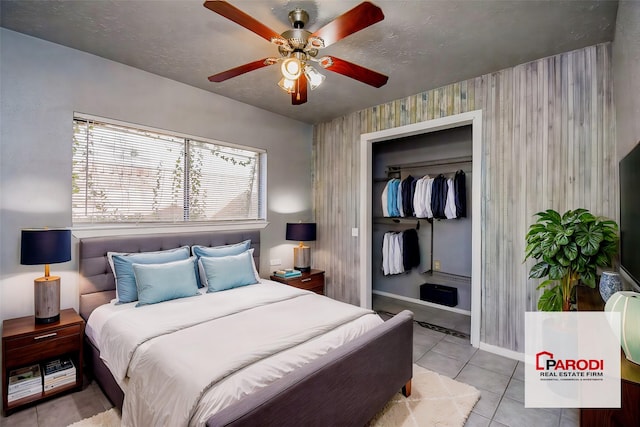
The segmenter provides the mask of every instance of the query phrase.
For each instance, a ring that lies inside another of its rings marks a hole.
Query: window
[[[264,220],[264,184],[262,180],[266,153],[261,150],[178,135],[91,118],[76,116],[74,120],[72,177],[73,224],[119,223],[167,223],[203,221],[233,221]]]

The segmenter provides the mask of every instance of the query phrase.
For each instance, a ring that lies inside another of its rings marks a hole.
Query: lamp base
[[[44,318],[35,318],[35,323],[38,324],[47,324],[59,322],[60,318],[60,317],[59,313],[58,315],[52,317]]]
[[[310,271],[310,248],[307,246],[298,246],[294,248],[294,260],[293,264],[295,269],[304,272]]]
[[[45,324],[57,322],[60,318],[60,277],[56,276],[50,276],[48,277],[42,277],[34,280],[34,297],[35,319],[35,324]]]

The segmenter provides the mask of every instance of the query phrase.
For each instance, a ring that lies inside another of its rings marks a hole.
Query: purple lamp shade
[[[307,241],[316,241],[316,223],[286,223],[286,240],[290,240],[302,242]]]
[[[71,230],[65,229],[24,229],[21,233],[21,259],[20,263],[23,265],[40,265],[66,262],[71,260]]]

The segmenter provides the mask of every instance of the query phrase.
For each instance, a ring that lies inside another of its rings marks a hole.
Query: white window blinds
[[[74,123],[72,183],[73,224],[96,223],[182,222],[188,221],[251,220],[264,219],[262,206],[264,198],[260,172],[262,151],[236,147],[131,127],[123,125],[76,117]]]

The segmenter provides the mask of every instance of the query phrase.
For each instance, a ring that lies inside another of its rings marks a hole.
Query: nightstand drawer
[[[297,288],[311,291],[324,296],[324,271],[315,269],[313,269],[309,272],[303,272],[300,277],[287,279],[274,275],[270,276],[271,280],[285,284]]]
[[[303,278],[289,279],[287,284],[289,284],[298,288],[307,290],[311,290],[315,292],[315,288],[322,288],[324,285],[324,277],[321,275],[312,276]]]
[[[7,351],[27,346],[45,344],[51,341],[59,340],[74,335],[76,340],[81,331],[81,325],[74,325],[68,327],[34,333],[15,338],[5,339],[4,343]]]
[[[5,363],[7,368],[22,366],[37,361],[56,357],[63,354],[79,351],[82,345],[81,339],[81,327],[78,325],[37,334],[32,334],[14,339],[6,339],[4,353],[7,360]]]

